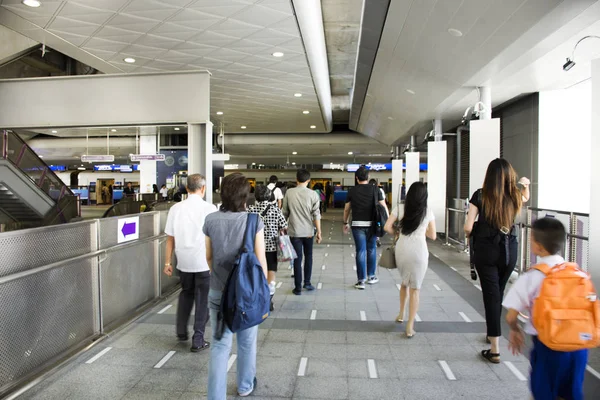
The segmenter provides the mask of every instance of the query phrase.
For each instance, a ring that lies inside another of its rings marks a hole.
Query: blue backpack
[[[261,265],[254,252],[254,242],[259,216],[258,214],[248,214],[244,239],[240,252],[236,259],[234,267],[229,276],[222,295],[221,308],[221,313],[223,320],[230,330],[234,333],[244,330],[262,323],[269,316],[270,304],[270,290]]]

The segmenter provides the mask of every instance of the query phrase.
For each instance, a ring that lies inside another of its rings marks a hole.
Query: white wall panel
[[[495,119],[487,120],[471,121],[470,126],[470,149],[469,172],[469,196],[476,190],[482,187],[487,169],[490,162],[500,156],[500,119]]]
[[[204,122],[209,120],[209,86],[210,74],[206,72],[185,72],[183,73],[111,75],[100,75],[4,80],[0,80],[0,127],[9,128],[85,126],[131,125],[185,122]]]
[[[142,193],[152,193],[153,185],[157,183],[157,161],[140,161],[140,189]],[[153,135],[143,135],[139,137],[140,142],[139,149],[140,154],[156,154],[157,150],[157,134]],[[156,128],[150,128],[155,131],[156,131]]]
[[[562,90],[539,92],[539,111],[538,206],[541,208],[588,213],[590,209],[590,199],[591,153],[585,150],[590,142],[592,129],[592,83],[588,80],[567,89]],[[557,185],[568,185],[568,196],[560,196],[556,193]]]
[[[428,190],[428,205],[434,212],[437,230],[442,232],[445,228],[446,191],[447,173],[447,141],[428,142],[428,174],[427,184]]]
[[[403,160],[392,160],[392,208],[395,207],[399,200],[399,196],[401,195],[400,191],[404,174],[403,165],[404,164]]]
[[[595,173],[591,174],[588,183],[591,189],[590,204],[589,243],[589,255],[588,270],[592,275],[596,288],[600,287],[600,176],[597,171],[600,171],[600,136],[600,59],[592,61],[592,133],[589,143],[591,143],[589,154],[592,156],[590,166]],[[584,147],[581,147],[579,153],[584,153]]]
[[[406,160],[406,176],[405,180],[406,186],[406,191],[408,194],[411,184],[420,180],[419,172],[420,168],[420,152],[405,152]]]

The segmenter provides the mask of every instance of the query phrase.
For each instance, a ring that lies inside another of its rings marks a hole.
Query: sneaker
[[[368,284],[375,284],[379,282],[379,278],[378,280],[377,276],[371,276],[373,277],[369,277],[367,281]]]
[[[298,296],[302,294],[302,291],[300,290],[293,289],[293,294]]]
[[[270,294],[272,297],[275,293],[276,291],[276,282],[270,282],[269,285]]]
[[[360,290],[364,290],[365,288],[365,283],[363,281],[359,281],[355,284],[355,288]]]
[[[252,389],[246,392],[242,393],[238,392],[239,397],[246,397],[252,394],[256,388],[257,384],[257,378],[255,377],[253,382],[253,386]]]
[[[309,283],[310,284],[306,284],[302,287],[308,291],[312,291],[315,290],[315,287]]]

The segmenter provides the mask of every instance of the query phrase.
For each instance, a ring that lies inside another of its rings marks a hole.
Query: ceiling
[[[211,84],[211,119],[218,125],[223,122],[226,132],[297,132],[324,131],[325,127],[296,19],[290,0],[101,0],[43,1],[40,8],[25,7],[20,0],[0,0],[0,22],[40,42],[49,41],[58,50],[107,73],[122,72],[146,72],[196,70],[208,70],[212,73]],[[135,57],[135,64],[124,63],[126,57]],[[273,57],[274,52],[283,52],[284,56],[280,58]],[[303,97],[295,97],[294,93],[300,93]]]
[[[573,39],[582,36],[582,32],[600,19],[591,9],[599,6],[594,0],[443,0],[407,0],[391,2],[371,78],[356,130],[386,143],[408,143],[408,135],[432,130],[431,120],[438,117],[448,120],[460,118],[466,109],[478,100],[476,86],[490,86],[494,107],[525,92],[556,88],[575,83],[585,75],[584,71],[573,72],[571,76],[564,74],[561,68],[574,43]],[[449,32],[450,27],[462,31],[462,37],[453,36]]]

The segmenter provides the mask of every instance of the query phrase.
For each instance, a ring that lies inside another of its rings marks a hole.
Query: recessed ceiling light
[[[294,96],[297,97],[302,97],[302,93],[295,93]]]
[[[254,162],[251,164],[254,166],[257,164]]]
[[[415,93],[416,92],[410,89],[406,89],[406,91],[410,94],[414,95]]]
[[[179,127],[175,127],[174,129],[175,131],[179,131],[181,129]]]
[[[310,128],[312,129],[316,129],[316,125],[311,125]]]
[[[117,130],[115,129],[111,129],[111,132],[117,132]]]
[[[296,162],[292,162],[292,165],[296,165]]]
[[[37,156],[40,158],[44,158],[44,156],[42,155]]]
[[[294,155],[297,155],[297,152],[295,151],[291,153]]]
[[[463,34],[460,30],[452,28],[450,28],[449,30],[448,28],[448,33],[453,36],[458,37],[464,36],[463,35]]]
[[[216,114],[219,115],[223,115],[223,112],[221,111],[217,111]]]
[[[131,63],[130,64],[137,62],[136,61],[134,58],[130,57],[126,57],[125,59],[124,57],[124,61],[127,63]]]
[[[279,58],[284,56],[284,53],[282,52],[275,52],[271,54],[274,55],[272,56]]]
[[[52,130],[51,133],[56,134],[57,132],[57,130]]]
[[[23,0],[22,3],[23,4],[29,7],[31,7],[36,8],[41,6],[41,2],[36,0]]]
[[[245,129],[248,127],[245,126],[241,126],[241,129]]]
[[[348,151],[348,155],[353,155],[353,152],[350,151],[349,153]]]
[[[305,111],[304,109],[303,114],[308,115],[306,114],[310,114],[310,111],[306,110]]]

